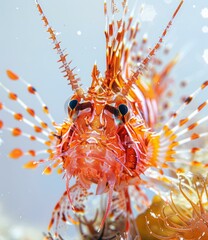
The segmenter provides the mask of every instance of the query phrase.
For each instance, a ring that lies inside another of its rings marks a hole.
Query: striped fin
[[[75,224],[79,225],[78,217],[79,215],[83,215],[85,212],[85,204],[84,204],[88,197],[92,193],[88,193],[88,191],[82,187],[79,183],[76,183],[76,184],[69,188],[68,191],[65,191],[55,206],[53,210],[52,215],[48,228],[49,231],[54,228],[54,233],[56,237],[58,236],[59,228],[61,223]],[[72,201],[69,201],[68,192],[69,191],[70,193],[70,200]]]
[[[140,24],[139,19],[134,19],[134,15],[135,7],[131,13],[128,17],[128,1],[122,1],[122,7],[123,9],[121,15],[122,15],[120,19],[116,19],[116,13],[118,13],[117,7],[114,1],[111,1],[111,11],[108,11],[108,7],[106,1],[104,3],[104,11],[106,18],[105,36],[106,38],[106,74],[105,84],[107,85],[112,84],[112,80],[116,80],[116,82],[121,88],[124,83],[126,78],[128,78],[129,66],[130,61],[131,53],[133,53],[132,49],[135,43],[135,39],[138,33],[140,28],[139,29]],[[124,76],[121,78],[117,78],[118,73],[119,74]],[[122,72],[120,72],[122,68]],[[139,17],[139,15],[136,16]]]
[[[54,48],[57,52],[60,58],[58,61],[59,62],[62,64],[60,68],[62,68],[65,70],[61,71],[65,73],[64,77],[66,77],[69,82],[69,83],[74,91],[80,88],[78,84],[79,78],[77,78],[75,73],[73,73],[74,69],[75,68],[70,68],[71,61],[69,62],[67,62],[67,56],[68,54],[64,52],[65,51],[61,49],[60,42],[57,40],[55,31],[50,25],[47,18],[44,13],[39,3],[38,4],[38,0],[35,0],[37,8],[45,27],[46,27],[54,46]]]
[[[43,234],[44,237],[43,240],[65,240],[60,236],[62,235],[59,235],[54,238],[51,233],[46,233],[48,234],[44,233]]]
[[[178,13],[181,7],[184,2],[184,0],[181,0],[178,6],[174,12],[170,20],[163,31],[159,39],[159,40],[151,50],[148,55],[144,58],[137,69],[132,75],[128,82],[124,85],[122,89],[122,93],[125,95],[128,93],[132,86],[138,79],[141,76],[148,65],[152,58],[160,47],[161,47],[162,42],[168,31],[171,26],[174,19]]]
[[[40,164],[46,163],[47,165],[43,171],[44,174],[49,174],[52,172],[52,168],[57,168],[58,173],[62,173],[62,168],[60,168],[61,162],[59,158],[53,161],[55,149],[54,148],[55,139],[54,134],[54,126],[56,125],[50,113],[48,108],[38,93],[35,88],[26,81],[10,70],[7,70],[7,74],[10,80],[14,81],[18,81],[24,86],[26,86],[28,93],[35,97],[36,102],[40,104],[41,109],[43,113],[48,119],[47,121],[43,121],[40,116],[37,115],[35,109],[29,107],[23,100],[18,97],[17,93],[11,91],[2,83],[0,83],[0,87],[8,94],[8,99],[17,103],[23,110],[28,117],[25,117],[23,112],[17,112],[10,107],[1,102],[0,103],[0,110],[5,112],[9,116],[14,118],[15,121],[10,121],[2,119],[0,121],[0,127],[2,130],[10,132],[14,138],[21,138],[23,141],[23,137],[27,141],[35,142],[39,144],[33,149],[25,150],[23,143],[23,147],[16,147],[11,150],[8,155],[11,158],[16,160],[25,157],[23,156],[32,158],[22,166],[26,168],[32,169],[36,168]],[[10,126],[16,121],[17,126]],[[28,131],[23,129],[27,127]],[[38,145],[40,149],[36,149]],[[6,103],[9,105],[9,102]]]
[[[107,4],[105,0],[104,5],[104,11],[106,18],[106,26],[105,30],[106,44],[106,70],[105,74],[104,85],[109,86],[116,92],[121,91],[123,95],[127,96],[138,105],[138,111],[141,110],[144,116],[146,122],[150,128],[153,128],[158,118],[158,110],[159,100],[161,100],[161,96],[167,88],[170,81],[167,79],[170,72],[177,62],[178,56],[172,59],[164,68],[160,73],[157,68],[162,62],[155,54],[156,50],[160,48],[163,40],[175,17],[182,5],[183,1],[180,2],[171,19],[168,23],[159,41],[150,53],[147,43],[147,35],[144,35],[141,41],[137,40],[137,37],[140,31],[141,25],[139,18],[140,15],[135,6],[130,14],[128,10],[128,1],[123,1],[123,8],[120,14],[121,16],[118,21],[117,7],[114,1],[110,1],[111,5],[111,9]],[[134,76],[132,73],[134,69],[138,69],[138,65],[144,65],[143,62],[145,62],[145,66],[142,71],[142,76],[139,74]],[[164,53],[168,54],[168,48],[164,48]],[[148,71],[145,70],[148,64]]]
[[[35,95],[39,103],[41,104],[42,110],[48,117],[52,124],[54,125],[55,123],[50,113],[49,114],[49,110],[45,103],[43,101],[41,97],[34,87],[25,80],[10,70],[7,70],[6,72],[8,77],[9,77],[10,80],[15,81],[19,81],[21,82],[27,86],[27,90],[31,95]]]
[[[151,142],[149,150],[150,154],[150,162],[156,167],[162,169],[168,169],[174,173],[179,172],[183,172],[189,170],[193,167],[199,167],[203,170],[207,169],[208,165],[205,161],[204,154],[208,152],[206,145],[206,141],[208,138],[207,124],[208,117],[206,109],[208,105],[208,100],[200,100],[202,96],[206,97],[207,91],[208,81],[206,81],[188,97],[180,107],[172,116],[169,120],[163,127],[159,133],[155,135]],[[202,101],[195,107],[197,100]],[[171,125],[175,122],[177,123],[175,126]],[[191,110],[190,114],[186,113]],[[204,113],[201,111],[204,110]]]

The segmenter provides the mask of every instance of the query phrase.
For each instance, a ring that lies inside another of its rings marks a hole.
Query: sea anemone
[[[171,192],[169,202],[167,203],[164,202],[161,212],[159,214],[156,212],[151,214],[152,216],[155,214],[154,218],[157,219],[158,226],[159,232],[154,230],[152,224],[152,219],[146,215],[147,225],[151,233],[156,239],[165,240],[175,240],[179,239],[190,240],[204,240],[208,239],[208,177],[205,177],[199,174],[198,175],[188,174],[180,174],[179,177],[178,192]]]
[[[161,212],[163,208],[166,203],[165,202],[160,196],[157,195],[153,197],[151,206],[144,212],[138,215],[138,217],[136,219],[136,224],[138,228],[142,240],[154,240],[159,239],[154,236],[156,235],[160,236],[161,234],[164,235],[164,234],[167,235],[171,233],[165,226],[164,222],[160,220],[161,214]],[[152,234],[153,231],[156,234]]]

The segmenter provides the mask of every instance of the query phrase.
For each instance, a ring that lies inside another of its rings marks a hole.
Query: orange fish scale
[[[40,124],[42,128],[47,128],[48,127],[47,123],[43,122],[40,123]]]
[[[22,133],[21,129],[17,128],[13,128],[12,131],[13,136],[20,136]]]
[[[48,108],[47,106],[43,106],[43,112],[47,114],[49,113]]]
[[[181,174],[179,173],[184,173],[185,171],[185,169],[183,168],[178,168],[177,170],[176,168],[176,173]]]
[[[10,92],[8,95],[8,96],[10,99],[15,101],[15,99],[16,101],[18,97],[17,96],[15,93]]]
[[[195,160],[191,162],[192,166],[198,166],[196,167],[202,166],[202,163],[198,161]]]
[[[38,133],[41,133],[42,132],[42,128],[38,126],[34,126],[34,131]]]
[[[47,146],[51,146],[52,142],[51,144],[51,141],[45,141],[44,145],[45,144]]]
[[[23,115],[19,113],[15,113],[14,115],[14,119],[18,120],[19,121],[23,120]]]
[[[15,159],[17,159],[21,157],[22,155],[23,157],[23,151],[21,149],[17,148],[15,149],[14,149],[9,153],[9,157]]]
[[[29,169],[33,169],[37,168],[38,164],[38,163],[34,161],[31,161],[27,162],[27,163],[23,165],[23,167]]]
[[[18,75],[17,75],[10,70],[7,70],[6,72],[8,77],[12,80],[18,80],[19,79]]]
[[[200,137],[199,134],[195,133],[194,132],[191,136],[191,137],[192,140],[196,139]]]
[[[57,170],[57,174],[62,174],[63,173],[63,169],[59,168]]]
[[[36,152],[33,150],[29,150],[28,152],[31,156],[35,157],[36,156]]]
[[[46,176],[47,175],[51,174],[52,172],[51,166],[50,168],[49,166],[47,167],[43,170],[43,172]]]
[[[201,89],[203,89],[208,86],[208,81],[206,81],[201,85]]]
[[[33,118],[35,115],[35,111],[33,109],[29,108],[26,109],[26,110]]]
[[[188,130],[191,130],[198,126],[198,125],[197,121],[196,123],[194,123],[188,126]]]
[[[30,86],[32,85],[28,86],[28,92],[32,94],[35,94],[36,93],[36,89],[32,86]]]
[[[187,123],[189,119],[187,118],[183,119],[181,119],[179,123],[180,126],[182,126]]]
[[[198,111],[201,111],[207,104],[208,103],[204,102],[202,104],[198,106]]]
[[[193,153],[197,153],[196,152],[200,151],[200,148],[195,147],[191,149],[192,154]]]
[[[36,139],[36,137],[34,136],[30,136],[30,140],[35,141]]]
[[[4,125],[2,120],[0,120],[0,129],[2,129]]]

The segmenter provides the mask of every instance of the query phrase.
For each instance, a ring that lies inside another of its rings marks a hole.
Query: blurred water
[[[39,93],[43,97],[56,121],[61,122],[65,118],[64,107],[65,100],[72,94],[70,88],[60,72],[56,54],[52,49],[51,43],[40,19],[34,1],[21,0],[2,1],[0,11],[1,40],[0,49],[0,81],[7,82],[5,70],[9,68],[21,75],[38,89]],[[27,171],[21,168],[22,163],[13,161],[7,158],[8,151],[13,145],[13,139],[6,133],[0,157],[0,202],[3,207],[4,214],[10,218],[14,224],[22,225],[26,223],[42,231],[46,230],[53,206],[64,191],[65,183],[60,176],[53,175],[49,176],[42,176],[41,170]],[[59,34],[59,38],[62,42],[63,48],[68,47],[69,59],[73,59],[73,63],[76,67],[85,87],[89,85],[91,79],[90,74],[95,60],[102,73],[105,68],[105,45],[103,32],[105,24],[102,1],[93,0],[89,1],[53,0],[40,2],[51,24]],[[173,77],[178,81],[186,79],[190,82],[190,88],[193,89],[206,79],[208,75],[208,62],[207,58],[208,40],[208,21],[207,14],[208,2],[203,0],[190,0],[185,2],[164,42],[173,46],[170,58],[180,52],[183,57],[172,73]],[[147,32],[150,45],[157,41],[179,1],[165,0],[161,1],[148,0],[138,1],[138,5],[144,3],[156,14],[153,21],[144,21],[142,25],[142,34]],[[7,102],[1,90],[1,98]],[[11,121],[9,116],[6,121]],[[152,20],[147,18],[142,20]]]

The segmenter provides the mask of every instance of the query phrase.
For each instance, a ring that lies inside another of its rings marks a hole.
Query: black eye
[[[128,107],[124,104],[120,104],[118,108],[120,112],[123,116],[128,112]]]
[[[75,109],[76,105],[77,107],[78,101],[75,99],[74,99],[69,102],[69,106],[72,110]]]

